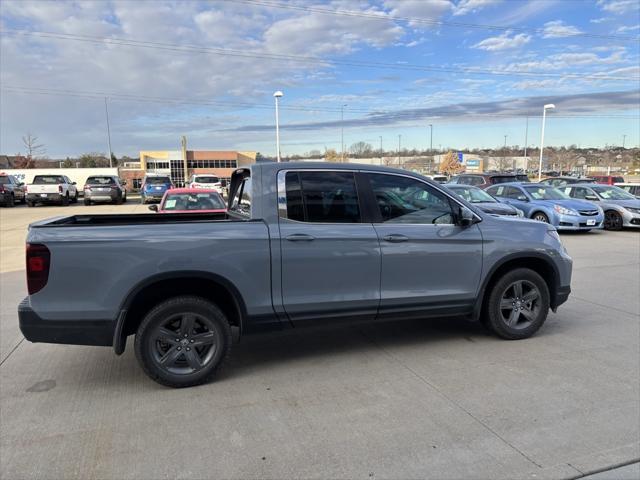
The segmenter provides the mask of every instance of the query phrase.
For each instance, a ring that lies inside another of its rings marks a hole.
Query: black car
[[[483,211],[490,214],[505,216],[517,216],[522,217],[524,212],[510,205],[500,202],[483,190],[477,187],[467,185],[449,184],[444,185],[451,191],[468,202],[476,206]]]
[[[24,184],[18,180],[13,175],[9,175],[2,173],[4,174],[0,174],[0,204],[9,207],[13,207],[16,202],[25,203],[26,199]]]

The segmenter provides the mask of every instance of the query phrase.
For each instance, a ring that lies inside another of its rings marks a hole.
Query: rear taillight
[[[27,185],[25,185],[24,188],[24,192],[27,193],[28,189]]]
[[[61,193],[63,192],[63,187],[62,185],[58,185],[58,192]]]
[[[4,185],[0,184],[0,192],[4,192]]]
[[[50,251],[45,245],[39,244],[27,244],[26,249],[26,262],[27,280],[28,292],[31,296],[44,288],[48,280],[50,265]]]
[[[92,188],[88,185],[84,185],[83,190],[89,190]]]

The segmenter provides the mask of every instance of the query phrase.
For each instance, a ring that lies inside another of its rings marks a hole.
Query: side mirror
[[[473,225],[477,220],[473,212],[465,207],[460,207],[458,215],[458,225],[462,227],[467,227]]]
[[[595,201],[599,201],[599,198],[595,195],[586,195],[585,198],[586,200]]]
[[[77,182],[72,182],[72,185],[77,185]]]
[[[529,201],[527,197],[525,196],[519,196],[516,198],[518,201],[527,202]]]
[[[148,207],[149,210],[156,212],[158,211],[158,205],[154,204],[150,205]]]
[[[227,181],[226,179],[222,179],[220,183],[221,185],[221,187],[226,188],[227,186]]]

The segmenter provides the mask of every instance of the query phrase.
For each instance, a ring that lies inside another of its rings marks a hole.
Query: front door
[[[379,216],[374,224],[382,249],[381,293],[380,316],[399,317],[431,315],[443,312],[469,313],[473,307],[479,287],[482,265],[482,237],[477,225],[462,227],[455,224],[453,207],[457,209],[459,205],[442,192],[430,185],[417,179],[401,175],[371,173],[366,174],[376,201]]]
[[[375,229],[370,223],[362,223],[362,210],[353,172],[345,171],[282,171],[279,175],[279,219],[282,271],[282,299],[285,310],[292,321],[321,318],[332,319],[342,317],[372,318],[376,316],[380,294],[380,248]]]

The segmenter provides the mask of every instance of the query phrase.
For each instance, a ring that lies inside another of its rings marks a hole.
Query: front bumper
[[[46,203],[50,202],[54,203],[58,203],[62,201],[62,194],[58,193],[54,193],[36,194],[29,193],[27,196],[27,202],[37,202]]]
[[[640,214],[635,213],[627,211],[623,214],[623,227],[636,228],[640,228]]]
[[[47,343],[100,346],[112,346],[115,324],[114,320],[46,320],[42,318],[29,306],[28,299],[24,299],[18,307],[19,326],[22,333],[27,340],[36,343]]]
[[[583,216],[567,215],[557,214],[557,222],[555,226],[559,230],[577,231],[582,230],[602,229],[603,227],[604,215],[600,214],[592,216]]]

